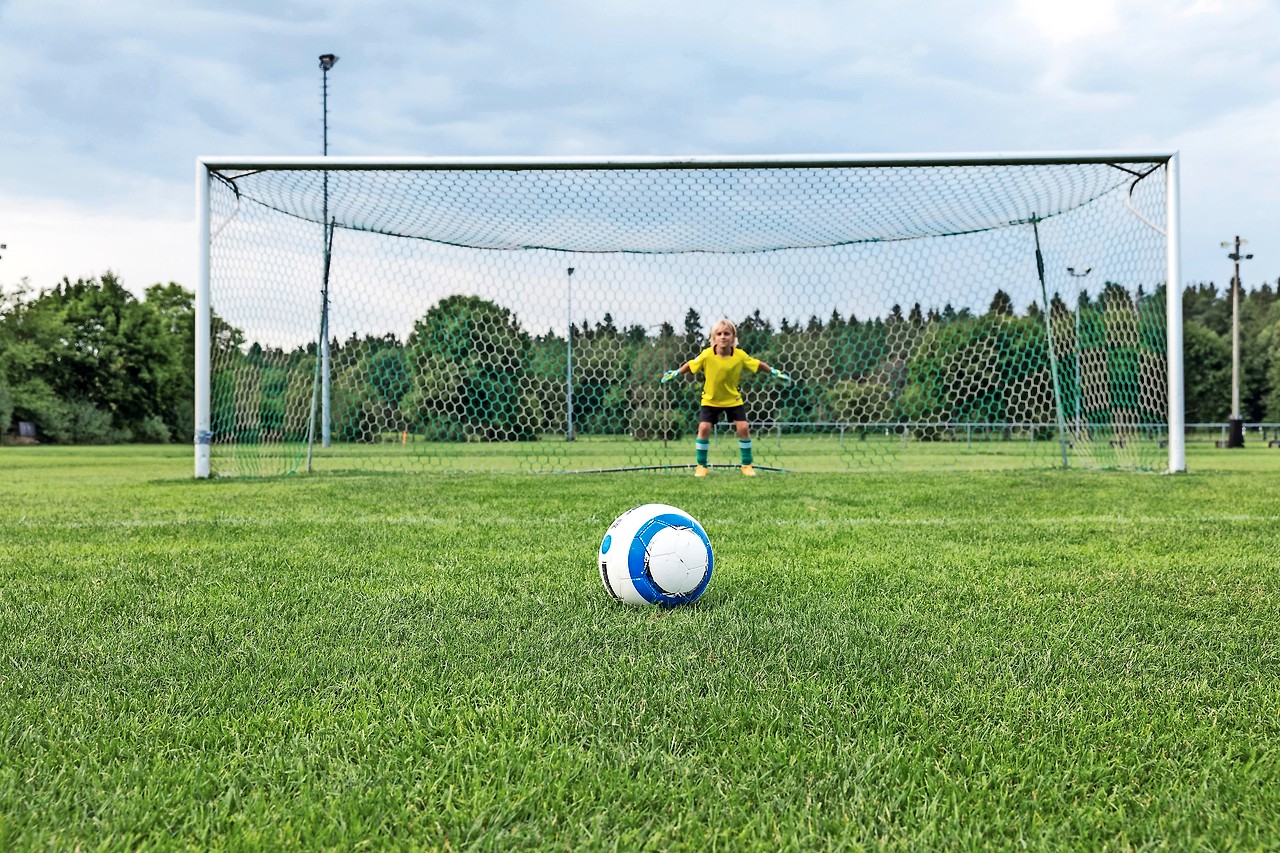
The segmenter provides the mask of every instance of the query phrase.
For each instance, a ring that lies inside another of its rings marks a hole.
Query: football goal
[[[742,384],[758,467],[793,470],[1080,467],[1184,471],[1177,158],[1172,152],[1027,155],[529,158],[202,158],[197,165],[200,278],[197,291],[195,472],[198,477],[346,470],[602,471],[691,467],[701,384],[688,374],[664,385],[659,378],[706,347],[711,324],[723,317],[736,322],[739,348],[792,375],[790,385],[747,373]],[[712,437],[712,467],[737,461],[737,436],[718,430]]]

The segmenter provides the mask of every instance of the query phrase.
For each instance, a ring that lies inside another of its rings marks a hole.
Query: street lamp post
[[[321,418],[322,434],[322,446],[328,449],[331,445],[331,374],[329,332],[329,257],[331,249],[331,232],[328,209],[329,189],[329,177],[326,169],[322,176],[323,184],[322,218],[324,241],[324,272],[322,290],[321,338],[322,410]],[[319,55],[319,64],[322,71],[322,154],[327,157],[328,149],[327,102],[327,75],[339,58],[333,54]]]
[[[1224,241],[1220,244],[1222,248],[1235,248],[1227,257],[1233,261],[1233,274],[1231,290],[1232,310],[1232,404],[1227,443],[1228,448],[1244,448],[1243,422],[1240,403],[1240,386],[1241,364],[1239,315],[1240,307],[1240,261],[1254,258],[1252,254],[1241,254],[1241,247],[1248,243],[1237,235],[1233,241]]]
[[[568,321],[566,339],[567,370],[566,375],[566,441],[571,442],[575,440],[573,416],[573,348],[572,344],[573,326],[572,279],[575,268],[567,267],[567,317]]]
[[[1074,314],[1075,336],[1075,356],[1076,366],[1074,410],[1074,416],[1076,428],[1076,441],[1081,440],[1082,426],[1081,398],[1082,392],[1081,354],[1082,350],[1081,339],[1081,315],[1083,290],[1078,289]],[[1073,279],[1082,279],[1088,276],[1092,271],[1091,267],[1078,270],[1074,267],[1068,267],[1067,272]],[[1079,287],[1083,287],[1082,281]]]

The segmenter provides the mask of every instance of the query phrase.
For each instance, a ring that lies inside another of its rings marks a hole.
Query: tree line
[[[194,424],[194,295],[175,283],[152,285],[139,300],[110,271],[97,278],[64,280],[50,289],[35,293],[25,282],[17,288],[0,290],[0,435],[11,435],[22,421],[33,425],[39,441],[62,443],[164,442],[191,440]]]
[[[1061,298],[1051,304],[1060,352],[1083,350],[1083,357],[1058,362],[1055,377],[1044,315],[1036,305],[1018,317],[1007,294],[999,290],[986,312],[894,306],[887,316],[863,320],[838,314],[774,324],[757,311],[737,323],[741,348],[799,377],[795,384],[748,396],[749,418],[808,430],[819,426],[910,424],[920,438],[944,437],[948,424],[1037,424],[1046,434],[1064,413],[1053,406],[1055,383],[1076,402],[1070,415],[1077,423],[1109,427],[1121,415],[1130,424],[1164,421],[1163,394],[1145,389],[1163,384],[1163,293],[1133,295],[1113,284],[1096,301],[1081,306],[1079,323]],[[638,439],[673,438],[693,428],[700,388],[690,380],[659,389],[655,378],[695,354],[707,342],[704,319],[689,308],[680,333],[668,322],[653,335],[643,326],[618,327],[610,315],[573,325],[570,342],[553,330],[539,336],[525,331],[511,310],[478,297],[456,295],[440,301],[417,321],[407,339],[358,337],[333,344],[333,435],[344,441],[369,441],[406,431],[431,440],[535,440],[546,433],[629,434]],[[251,346],[246,356],[252,385],[246,395],[245,372],[232,358],[225,383],[214,375],[214,432],[247,442],[300,437],[309,431],[308,389],[314,400],[313,355],[306,349],[270,352]],[[259,402],[249,413],[229,404],[245,397]]]
[[[1164,295],[1110,285],[1071,306],[1055,295],[1048,309],[1058,355],[1055,376],[1041,307],[1016,313],[1007,294],[998,290],[985,312],[896,306],[884,317],[826,316],[773,322],[756,312],[738,320],[741,348],[804,377],[796,386],[753,397],[753,417],[774,422],[1055,420],[1089,417],[1090,384],[1105,383],[1111,400],[1144,419],[1163,420],[1162,401],[1140,391],[1144,383],[1160,382]],[[605,434],[624,424],[640,438],[685,433],[696,409],[696,383],[660,390],[655,378],[705,346],[706,321],[690,308],[680,325],[617,327],[610,314],[573,324],[574,410],[564,411],[569,343],[561,333],[529,333],[510,309],[473,296],[452,296],[431,307],[403,342],[391,334],[331,341],[333,435],[340,440],[372,440],[380,431],[404,429],[430,439],[527,440],[562,429]],[[24,285],[0,292],[0,434],[12,440],[21,422],[33,425],[39,440],[57,443],[190,441],[194,425],[194,295],[176,283],[151,285],[138,299],[111,272],[38,291]],[[315,384],[315,343],[287,351],[264,347],[214,316],[213,414],[215,435],[244,432],[243,439],[305,435]],[[1225,421],[1230,413],[1232,310],[1228,290],[1201,282],[1183,293],[1186,418],[1189,423]],[[1278,283],[1245,291],[1241,301],[1241,414],[1246,422],[1280,422],[1280,304]],[[1050,410],[1052,382],[1077,410]],[[248,419],[241,410],[245,399],[257,401]],[[1116,322],[1131,324],[1117,336]]]

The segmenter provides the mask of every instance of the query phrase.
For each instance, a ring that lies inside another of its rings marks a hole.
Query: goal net
[[[664,386],[659,377],[707,347],[711,324],[723,317],[736,322],[740,348],[792,376],[790,385],[749,372],[741,382],[758,466],[791,470],[1047,467],[1183,470],[1180,307],[1177,280],[1176,157],[1165,153],[1082,156],[687,158],[389,160],[343,158],[200,160],[197,181],[202,266],[197,302],[196,476],[285,473],[336,469],[581,471],[691,467],[701,383],[687,374]],[[711,465],[737,464],[737,437],[721,426],[712,437]]]

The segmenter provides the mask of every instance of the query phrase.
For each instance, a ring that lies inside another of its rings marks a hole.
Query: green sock
[[[742,465],[751,465],[753,461],[752,446],[752,441],[749,439],[739,439],[738,443],[740,452]]]
[[[705,467],[708,463],[709,455],[709,440],[697,439],[695,441],[697,464]]]

